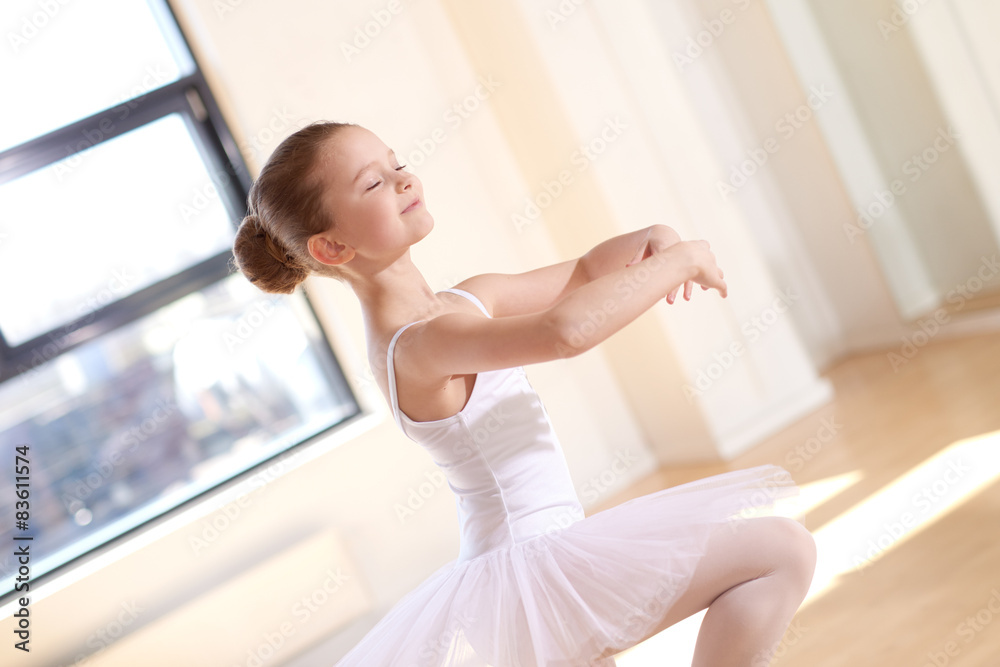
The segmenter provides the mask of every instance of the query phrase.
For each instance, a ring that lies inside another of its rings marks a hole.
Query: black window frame
[[[247,199],[251,182],[248,166],[210,88],[198,58],[170,2],[162,0],[193,63],[193,71],[170,83],[0,152],[0,185],[65,159],[171,114],[178,112],[209,154],[204,156],[206,164],[214,166],[213,183],[230,214],[234,230],[247,212]],[[69,322],[16,345],[10,345],[0,330],[0,384],[89,341],[128,324],[184,296],[213,284],[231,274],[232,250],[226,250],[163,279],[93,310]],[[303,290],[313,316],[315,311]]]

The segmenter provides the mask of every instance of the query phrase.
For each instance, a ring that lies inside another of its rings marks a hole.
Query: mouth
[[[407,207],[402,211],[402,213],[406,213],[412,210],[421,205],[421,203],[420,199],[416,199]]]

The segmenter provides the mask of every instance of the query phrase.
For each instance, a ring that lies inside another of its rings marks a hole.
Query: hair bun
[[[261,219],[252,213],[244,218],[237,231],[233,249],[235,267],[261,290],[270,293],[292,293],[297,286],[310,274],[267,230]]]

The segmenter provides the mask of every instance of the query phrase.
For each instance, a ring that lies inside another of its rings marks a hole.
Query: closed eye
[[[372,190],[376,187],[382,183],[382,181],[378,181],[367,188],[366,187],[366,191]],[[400,171],[406,168],[406,165],[402,165],[400,166],[395,168],[396,171]]]

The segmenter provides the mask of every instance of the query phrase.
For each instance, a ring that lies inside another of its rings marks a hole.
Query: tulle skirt
[[[599,659],[600,655],[621,651],[643,640],[660,625],[664,615],[686,590],[713,529],[723,522],[736,531],[754,517],[775,514],[776,502],[796,497],[800,491],[787,471],[777,466],[767,465],[724,473],[643,496],[507,548],[495,550],[468,560],[448,562],[400,600],[335,667],[609,667],[615,664],[612,658]],[[803,521],[795,505],[784,505],[780,513]]]

